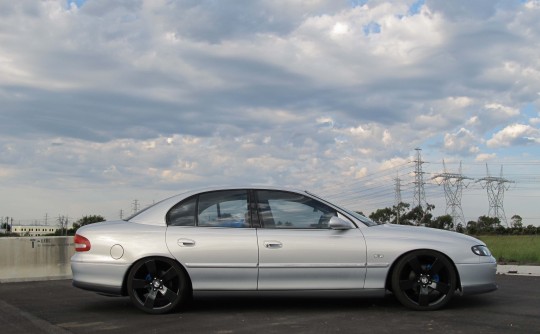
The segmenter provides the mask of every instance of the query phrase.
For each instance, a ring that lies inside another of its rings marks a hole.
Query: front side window
[[[248,195],[246,190],[230,190],[228,191],[219,191],[207,193],[199,195],[198,212],[198,226],[217,227],[250,227],[248,200]]]
[[[294,193],[281,191],[257,191],[257,197],[260,217],[265,228],[288,229],[325,229],[329,228],[329,221],[331,217],[337,215],[335,210],[327,205],[309,197]]]

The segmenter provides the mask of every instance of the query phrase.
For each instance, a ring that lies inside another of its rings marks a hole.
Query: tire
[[[411,252],[399,260],[392,274],[392,289],[395,296],[401,304],[412,309],[430,311],[439,309],[446,305],[451,299],[456,288],[457,277],[453,264],[442,254],[434,251],[424,250],[420,250]]]
[[[144,259],[139,261],[133,266],[128,275],[127,288],[132,303],[138,308],[146,313],[155,314],[162,314],[170,312],[176,309],[187,301],[191,295],[191,288],[186,274],[179,264],[172,259],[155,257]]]

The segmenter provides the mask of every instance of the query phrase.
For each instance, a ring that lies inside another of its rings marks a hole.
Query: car
[[[338,206],[310,192],[277,187],[248,187],[218,187],[185,192],[157,203],[124,220],[102,222],[84,226],[78,229],[74,238],[76,252],[71,259],[73,286],[107,295],[127,296],[138,309],[153,314],[169,313],[190,300],[194,292],[215,291],[268,293],[301,292],[312,294],[325,291],[384,297],[390,291],[402,305],[415,310],[434,310],[442,308],[456,295],[466,295],[496,291],[496,261],[483,241],[459,233],[422,227],[376,223],[357,213]]]

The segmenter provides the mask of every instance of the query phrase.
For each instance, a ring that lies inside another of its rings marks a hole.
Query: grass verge
[[[498,263],[514,263],[524,265],[540,265],[540,236],[532,235],[512,235],[508,236],[500,235],[494,236],[479,236],[477,238],[485,242],[495,258],[497,259]]]

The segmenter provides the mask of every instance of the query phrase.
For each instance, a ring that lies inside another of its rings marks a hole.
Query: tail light
[[[78,234],[76,234],[74,238],[75,250],[75,251],[80,252],[90,251],[91,247],[90,241],[86,238]]]

